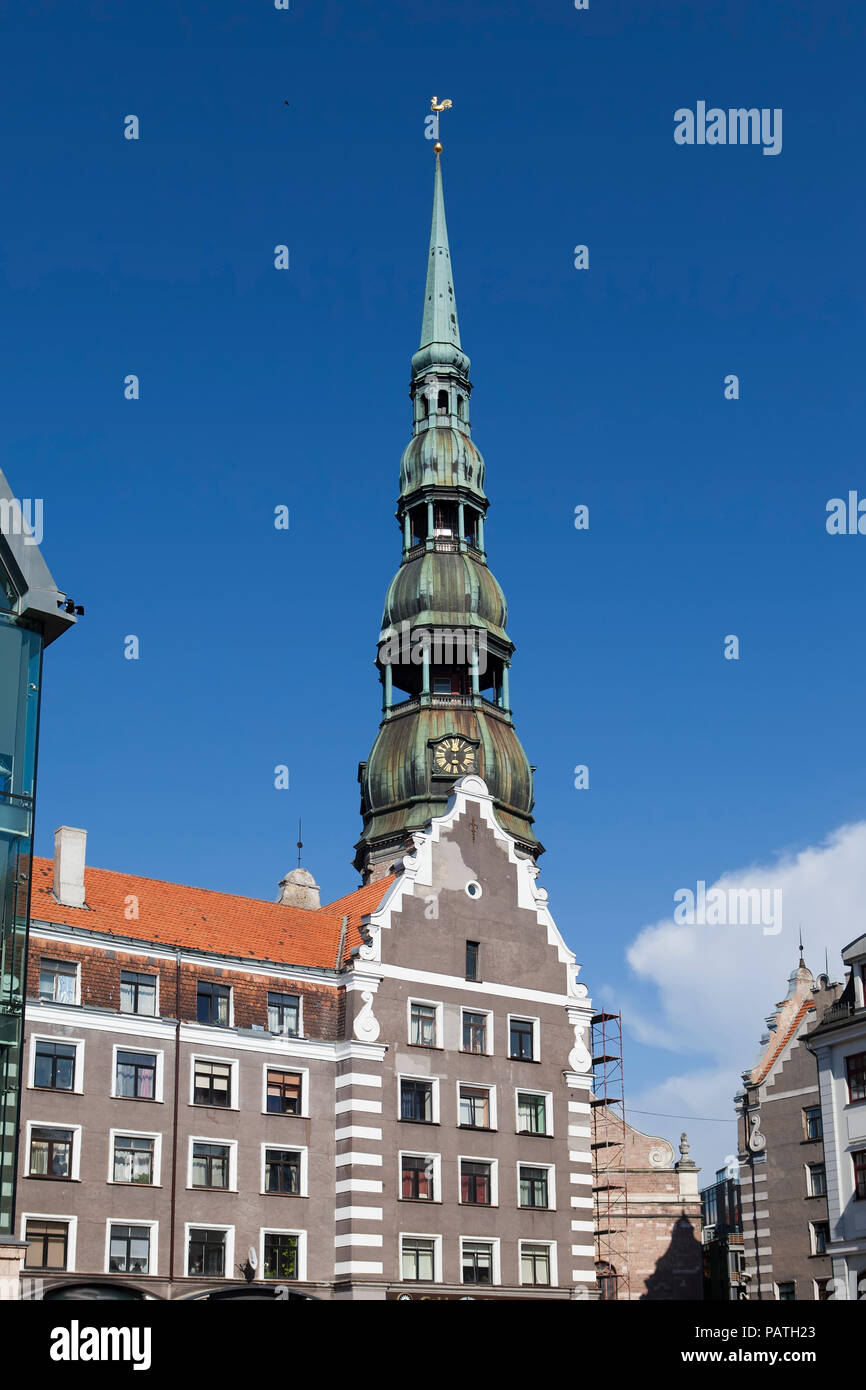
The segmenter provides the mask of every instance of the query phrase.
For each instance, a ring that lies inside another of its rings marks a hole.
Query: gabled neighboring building
[[[715,1181],[701,1190],[704,1273],[704,1297],[709,1301],[727,1301],[740,1299],[745,1289],[741,1277],[744,1268],[741,1194],[738,1169],[722,1168],[716,1172]]]
[[[830,1237],[828,1252],[832,1267],[831,1295],[836,1299],[861,1300],[866,1298],[866,935],[860,936],[843,949],[842,958],[849,973],[844,990],[838,1001],[827,1008],[818,1027],[808,1037],[808,1047],[817,1060],[823,1120],[827,1196]]]
[[[744,1088],[734,1100],[738,1116],[740,1177],[744,1242],[744,1272],[751,1300],[807,1301],[826,1298],[831,1269],[827,1249],[829,1238],[827,1192],[821,1106],[816,1063],[805,1042],[827,1008],[836,1001],[842,987],[821,974],[815,981],[802,956],[788,983],[788,993],[768,1018],[757,1062],[743,1074]]]

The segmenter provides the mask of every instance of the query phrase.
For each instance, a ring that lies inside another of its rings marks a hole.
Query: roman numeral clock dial
[[[441,774],[459,776],[476,770],[476,749],[470,741],[460,736],[448,736],[437,744],[434,751],[434,770]]]

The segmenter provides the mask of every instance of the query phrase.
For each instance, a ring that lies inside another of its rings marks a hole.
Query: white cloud
[[[741,1073],[755,1062],[766,1017],[786,994],[788,977],[797,964],[799,927],[803,926],[807,963],[816,975],[824,970],[824,950],[828,949],[831,978],[842,979],[841,948],[861,932],[866,891],[866,821],[836,829],[823,843],[783,857],[771,864],[727,873],[706,888],[781,890],[782,931],[767,935],[760,925],[676,925],[672,918],[643,927],[627,951],[628,962],[637,979],[656,993],[650,1010],[623,1001],[626,1027],[645,1043],[677,1054],[678,1068],[660,1082],[628,1096],[636,1127],[674,1139],[686,1127],[693,1144],[693,1155],[704,1167],[702,1186],[731,1150],[734,1128],[638,1115],[641,1110],[710,1117],[733,1115],[732,1098],[741,1085]]]

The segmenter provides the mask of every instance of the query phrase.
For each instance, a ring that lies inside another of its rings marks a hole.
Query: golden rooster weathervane
[[[437,137],[434,149],[438,159],[443,147],[438,141],[439,127],[439,115],[442,111],[452,108],[452,100],[446,98],[441,101],[434,95],[431,99],[431,109],[432,115],[428,117],[425,125],[430,128],[427,134],[427,138]]]
[[[449,99],[445,99],[440,103],[435,95],[431,99],[431,111],[438,113],[444,110],[452,108],[452,101]]]

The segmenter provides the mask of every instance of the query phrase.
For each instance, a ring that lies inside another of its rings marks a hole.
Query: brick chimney
[[[53,890],[58,902],[66,906],[83,908],[85,904],[84,873],[87,830],[62,826],[55,830]]]

